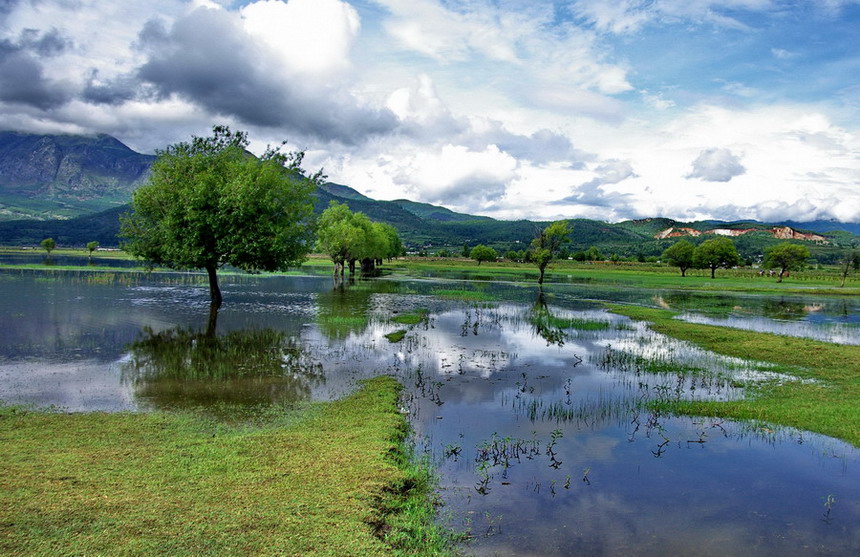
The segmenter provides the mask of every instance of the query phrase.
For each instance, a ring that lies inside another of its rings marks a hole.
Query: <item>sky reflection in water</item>
[[[479,288],[512,302],[462,302],[433,294],[460,286],[429,281],[374,281],[334,289],[328,277],[232,278],[225,281],[226,306],[219,316],[217,341],[206,340],[206,287],[186,277],[119,280],[4,275],[0,282],[3,328],[0,343],[0,397],[8,401],[63,406],[71,410],[138,410],[340,397],[355,388],[356,381],[379,373],[394,374],[407,386],[403,405],[415,429],[416,449],[438,465],[443,500],[442,520],[475,536],[466,550],[479,555],[664,554],[730,555],[853,554],[860,548],[860,481],[858,451],[840,442],[807,433],[710,419],[665,417],[640,408],[643,401],[674,397],[721,400],[742,395],[731,379],[768,373],[768,366],[714,355],[660,335],[578,299],[577,291],[554,286],[542,300],[534,288],[488,284]],[[415,325],[397,324],[392,317],[425,308],[429,316]],[[393,344],[384,335],[405,329],[404,339]],[[828,496],[836,497],[829,514],[825,505]]]

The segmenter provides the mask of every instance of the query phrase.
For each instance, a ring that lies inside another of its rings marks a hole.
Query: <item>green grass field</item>
[[[841,345],[805,339],[707,325],[695,324],[673,319],[674,313],[666,310],[612,304],[608,306],[611,311],[639,320],[647,321],[655,331],[686,341],[720,354],[776,364],[775,371],[815,381],[811,382],[789,381],[776,381],[750,384],[748,397],[743,400],[727,402],[680,402],[670,404],[671,410],[687,414],[714,416],[743,420],[756,420],[813,431],[841,439],[860,447],[860,346]]]
[[[297,411],[274,408],[232,424],[191,413],[114,414],[98,413],[67,414],[23,411],[15,408],[0,409],[0,442],[4,454],[0,464],[0,553],[10,555],[441,555],[447,553],[447,540],[433,524],[432,483],[427,468],[413,463],[404,442],[408,426],[397,408],[399,385],[389,377],[370,380],[357,394],[333,403],[308,405]]]

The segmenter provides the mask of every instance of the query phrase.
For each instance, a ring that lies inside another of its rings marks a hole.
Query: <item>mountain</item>
[[[0,131],[0,245],[36,245],[45,237],[52,237],[61,245],[82,245],[94,240],[105,246],[118,246],[119,215],[128,210],[132,191],[145,181],[154,157],[137,153],[107,135],[90,136],[37,135]],[[753,221],[703,221],[684,223],[665,218],[647,218],[613,223],[578,218],[569,221],[573,231],[568,249],[572,253],[596,246],[604,255],[635,256],[658,256],[682,236],[698,243],[716,234],[731,236],[742,255],[752,259],[760,256],[766,247],[788,238],[807,241],[815,257],[822,262],[836,260],[842,247],[859,241],[860,225],[820,221],[812,223],[761,223]],[[315,210],[319,214],[333,201],[347,204],[351,210],[364,213],[372,219],[394,225],[409,248],[434,253],[442,247],[459,254],[464,245],[487,244],[501,251],[525,249],[542,223],[527,221],[504,221],[456,212],[443,207],[402,199],[391,201],[374,200],[348,186],[329,182],[319,186],[315,194]],[[30,217],[9,220],[14,215]]]
[[[93,136],[63,135],[39,135],[4,130],[0,135],[0,219],[7,220],[23,217],[41,219],[66,218],[85,214],[127,203],[132,192],[146,180],[151,165],[156,157],[135,152],[113,137],[104,134]]]

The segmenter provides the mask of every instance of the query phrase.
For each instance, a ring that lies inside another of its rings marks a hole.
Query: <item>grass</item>
[[[790,381],[771,381],[754,384],[749,389],[749,396],[742,400],[724,402],[702,401],[683,401],[670,404],[672,410],[686,414],[714,416],[745,420],[758,420],[813,431],[841,439],[860,447],[860,346],[841,345],[800,338],[732,329],[718,326],[695,324],[673,319],[675,313],[667,310],[609,304],[610,311],[648,322],[653,330],[689,342],[716,353],[747,359],[770,362],[778,366],[772,370],[815,381],[810,382]]]
[[[337,402],[309,405],[289,411],[273,409],[253,418],[230,424],[192,413],[112,414],[99,413],[71,414],[29,412],[14,408],[0,409],[0,442],[5,449],[0,470],[0,553],[40,555],[79,554],[142,555],[445,555],[446,536],[433,525],[432,479],[426,466],[410,461],[406,419],[397,411],[399,386],[391,377],[371,379],[355,394]]]
[[[384,335],[386,339],[388,339],[390,343],[395,343],[400,342],[404,338],[408,331],[404,329],[401,329]]]
[[[401,324],[414,326],[427,319],[430,311],[422,308],[417,310],[396,315],[392,319],[392,321]]]
[[[433,289],[432,294],[441,298],[468,301],[482,302],[494,300],[492,296],[484,292],[476,290],[456,289]]]

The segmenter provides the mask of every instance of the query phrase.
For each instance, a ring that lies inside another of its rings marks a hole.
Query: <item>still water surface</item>
[[[0,397],[6,402],[57,406],[70,410],[144,410],[197,407],[220,413],[239,406],[340,397],[354,389],[357,380],[381,373],[394,374],[406,387],[403,408],[414,426],[416,451],[427,455],[439,470],[442,499],[440,520],[474,536],[464,551],[478,555],[810,555],[854,555],[860,550],[860,452],[841,442],[806,432],[698,418],[669,417],[641,410],[641,401],[680,398],[725,399],[740,396],[742,379],[769,375],[768,365],[721,357],[654,333],[638,324],[608,313],[589,300],[599,298],[695,309],[708,304],[686,293],[598,290],[551,284],[542,297],[532,285],[486,282],[475,285],[443,280],[378,280],[335,286],[329,277],[224,277],[225,306],[218,316],[217,337],[208,337],[207,287],[200,276],[176,274],[146,276],[127,273],[7,273],[0,273]],[[784,302],[751,297],[728,301],[758,319],[773,319],[765,309]],[[450,291],[464,287],[482,292],[487,301],[450,300]],[[415,325],[400,324],[393,318],[419,310],[423,318]],[[838,318],[839,310],[820,309],[812,313]],[[406,336],[394,343],[384,335],[400,330]]]

